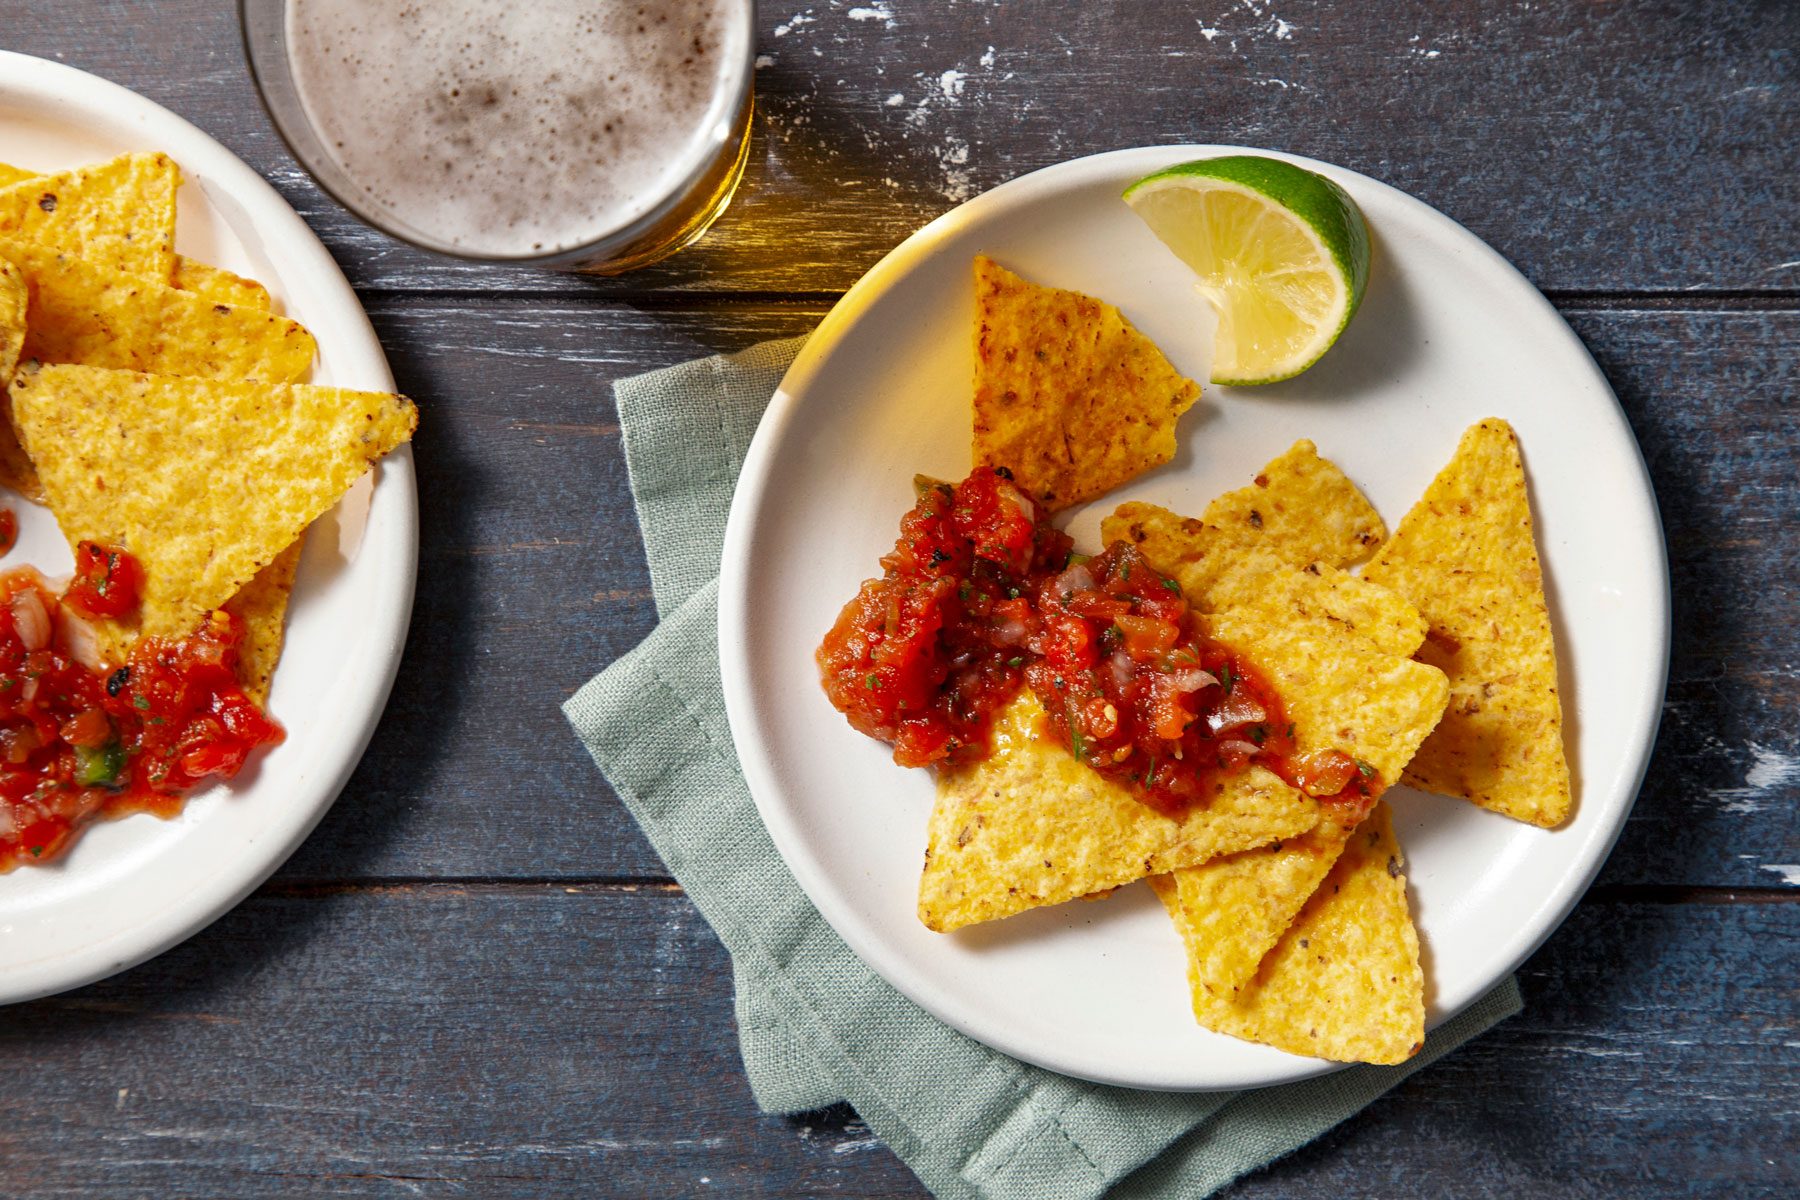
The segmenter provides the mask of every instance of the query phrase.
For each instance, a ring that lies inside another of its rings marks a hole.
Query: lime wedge
[[[1143,177],[1124,191],[1124,199],[1160,239],[1198,275],[1198,286],[1220,315],[1212,371],[1213,383],[1231,385],[1270,383],[1295,376],[1313,364],[1336,341],[1358,307],[1367,282],[1370,244],[1366,223],[1354,202],[1339,186],[1317,174],[1281,160],[1255,156],[1228,156],[1181,164]]]

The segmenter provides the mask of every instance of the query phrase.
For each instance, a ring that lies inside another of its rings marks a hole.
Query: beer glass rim
[[[584,243],[547,253],[486,253],[442,242],[361,200],[349,174],[322,145],[319,133],[305,112],[292,79],[286,45],[286,11],[290,0],[237,0],[245,58],[260,102],[282,143],[318,187],[365,225],[411,246],[470,263],[519,265],[570,269],[607,260],[664,222],[693,188],[700,184],[726,142],[736,136],[736,127],[752,88],[756,47],[756,0],[724,0],[734,10],[744,34],[728,105],[719,113],[691,170],[649,210],[633,220]]]

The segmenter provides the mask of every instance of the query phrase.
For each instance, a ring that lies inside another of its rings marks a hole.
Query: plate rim
[[[952,990],[916,976],[908,963],[820,897],[833,895],[821,868],[797,850],[801,839],[791,814],[781,806],[777,766],[762,752],[749,680],[747,579],[754,520],[772,483],[770,467],[783,430],[793,418],[805,387],[861,308],[904,276],[907,269],[952,230],[1029,200],[1038,192],[1094,182],[1128,159],[1145,159],[1141,174],[1183,159],[1245,153],[1273,157],[1380,192],[1465,241],[1485,271],[1494,272],[1523,289],[1519,297],[1544,313],[1611,402],[1610,414],[1634,452],[1645,512],[1659,560],[1648,623],[1655,637],[1655,685],[1639,698],[1631,725],[1629,786],[1610,823],[1596,826],[1578,848],[1579,863],[1529,915],[1509,943],[1511,951],[1470,994],[1430,1015],[1428,1030],[1451,1020],[1511,974],[1561,926],[1605,863],[1629,819],[1647,772],[1659,729],[1672,643],[1670,578],[1666,538],[1643,450],[1612,385],[1562,314],[1514,264],[1455,219],[1405,191],[1359,172],[1316,159],[1273,149],[1208,143],[1125,147],[1057,162],[1011,179],[951,209],[919,228],[871,267],[832,307],[789,366],[756,427],[733,496],[724,533],[717,620],[723,698],[735,748],[756,808],[780,855],[815,908],[867,967],[933,1016],[982,1044],[1045,1069],[1102,1084],[1166,1091],[1217,1091],[1292,1082],[1335,1072],[1351,1064],[1286,1055],[1293,1065],[1258,1078],[1207,1079],[1180,1072],[1154,1079],[1113,1074],[1017,1041],[954,1010],[945,994]]]
[[[409,628],[417,577],[418,503],[411,443],[384,458],[374,472],[377,485],[361,544],[384,564],[373,575],[366,630],[383,654],[354,677],[355,686],[332,699],[338,715],[319,733],[327,747],[335,730],[350,730],[337,753],[293,783],[288,809],[276,811],[234,859],[164,906],[91,937],[69,952],[0,971],[0,1005],[17,1003],[77,988],[133,967],[183,942],[238,905],[286,862],[329,810],[359,764],[381,718],[398,671]],[[122,85],[69,65],[0,49],[0,101],[60,105],[72,126],[93,120],[96,110],[106,109],[105,128],[135,124],[147,150],[164,151],[188,172],[215,184],[244,210],[242,226],[255,229],[283,263],[336,306],[335,318],[349,326],[349,337],[332,345],[337,385],[395,391],[391,369],[368,316],[340,267],[304,219],[267,180],[222,143],[184,117]]]

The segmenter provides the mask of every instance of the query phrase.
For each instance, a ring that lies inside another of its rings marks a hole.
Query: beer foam
[[[447,248],[479,255],[518,257],[551,254],[587,244],[646,215],[693,174],[726,136],[749,56],[742,0],[654,0],[653,4],[570,0],[289,0],[287,16],[288,56],[296,91],[319,139],[360,195],[347,197]]]

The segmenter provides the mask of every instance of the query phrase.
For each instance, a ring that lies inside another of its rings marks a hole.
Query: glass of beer
[[[321,187],[363,221],[405,242],[471,261],[511,263],[613,275],[657,261],[699,237],[726,207],[743,171],[752,106],[755,0],[241,0],[242,25],[250,68],[276,130]]]

